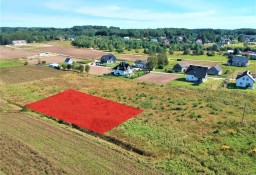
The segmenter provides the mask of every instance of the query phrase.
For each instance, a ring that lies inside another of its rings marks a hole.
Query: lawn
[[[23,63],[19,61],[15,60],[0,60],[0,67],[10,67],[19,66],[23,65]]]
[[[206,54],[204,55],[189,55],[177,54],[173,54],[175,55],[171,55],[168,57],[173,59],[173,58],[177,59],[175,58],[181,58],[185,60],[193,60],[208,61],[226,62],[227,60],[226,56],[221,55],[217,55],[217,54],[214,56],[207,56]]]

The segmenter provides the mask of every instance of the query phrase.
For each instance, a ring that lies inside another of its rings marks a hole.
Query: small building
[[[179,62],[181,63],[177,63],[175,66],[174,64],[173,71],[178,72],[186,72],[186,71],[189,66],[188,64],[184,62]]]
[[[70,58],[66,58],[64,62],[67,64],[73,64],[74,61]]]
[[[164,39],[163,41],[165,45],[169,45],[170,43],[169,39],[165,38],[167,39]]]
[[[133,75],[133,70],[131,66],[127,63],[125,62],[121,62],[120,64],[113,68],[113,71],[114,75],[119,75],[123,76],[128,77]]]
[[[228,59],[227,65],[242,67],[247,67],[249,64],[249,58],[241,57],[243,56],[233,56],[232,58]]]
[[[123,40],[129,40],[131,38],[127,36],[123,38],[125,39]]]
[[[196,44],[202,44],[203,43],[201,39],[197,39],[196,42]]]
[[[231,40],[226,38],[223,38],[222,40],[222,44],[223,43],[228,45],[231,44]]]
[[[155,38],[153,38],[149,41],[157,43],[159,41]]]
[[[179,36],[178,39],[179,42],[182,42],[183,41],[183,37],[181,36]]]
[[[13,40],[12,43],[12,45],[16,46],[20,46],[25,45],[27,44],[26,40]]]
[[[241,87],[245,88],[254,89],[254,85],[256,81],[256,74],[252,74],[250,71],[246,71],[242,73],[238,73],[237,77],[236,78],[236,85],[237,87]]]
[[[208,67],[199,66],[191,65],[190,65],[185,73],[186,73],[186,80],[189,81],[195,82],[195,84],[199,84],[204,82],[208,79],[207,78]]]
[[[227,54],[229,55],[234,53],[234,50],[227,50]]]
[[[71,35],[70,34],[67,38],[67,40],[74,41],[75,37]]]
[[[147,68],[147,60],[137,60],[134,62],[135,66],[135,67],[145,69]]]
[[[212,66],[212,67],[208,69],[208,74],[211,75],[221,75],[222,73],[222,69],[219,65],[216,65]]]
[[[55,63],[53,63],[48,66],[51,68],[59,69],[60,68],[59,64]]]
[[[102,63],[100,64],[110,64],[115,63],[117,59],[116,58],[113,54],[106,54],[108,55],[103,55],[101,58],[100,62]]]

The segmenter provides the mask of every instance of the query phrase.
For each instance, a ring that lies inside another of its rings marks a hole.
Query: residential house
[[[70,34],[67,38],[68,40],[73,41],[74,41],[75,37],[71,35]]]
[[[179,42],[182,42],[183,41],[183,37],[181,36],[179,36],[178,39]]]
[[[108,55],[103,55],[101,58],[100,62],[102,63],[100,64],[110,64],[115,63],[117,59],[116,58],[113,54],[106,54]]]
[[[167,39],[164,39],[163,41],[165,45],[169,45],[170,43],[171,42]]]
[[[249,58],[247,58],[240,56],[233,56],[233,58],[228,59],[227,65],[237,66],[242,67],[247,67],[249,64]]]
[[[207,75],[208,67],[199,66],[191,65],[190,65],[186,71],[185,74],[186,72],[186,80],[189,81],[195,82],[195,84],[199,84],[205,82],[207,79]]]
[[[211,75],[221,75],[222,73],[222,69],[219,65],[215,65],[213,66],[208,69],[208,74]]]
[[[73,64],[74,61],[70,58],[66,58],[64,62],[67,64]]]
[[[229,39],[223,38],[222,40],[222,44],[223,43],[228,45],[231,44],[231,40]]]
[[[196,42],[196,44],[202,44],[202,40],[201,39],[197,39]]]
[[[13,40],[12,43],[12,45],[18,46],[25,45],[27,44],[26,40]]]
[[[145,69],[147,68],[147,60],[137,60],[134,62],[135,66],[135,67]]]
[[[128,77],[133,75],[133,71],[132,66],[131,67],[128,63],[124,62],[121,62],[120,64],[113,68],[113,71],[114,75],[119,75],[123,76]]]
[[[51,68],[60,69],[60,68],[59,64],[55,63],[53,63],[48,66]]]
[[[123,38],[125,39],[123,40],[129,40],[131,38],[127,36]]]
[[[236,80],[236,85],[237,87],[241,87],[245,88],[254,89],[254,85],[256,81],[256,74],[252,74],[250,71],[246,71],[242,73],[238,73]]]
[[[234,53],[234,50],[227,50],[227,54],[229,55]]]
[[[175,66],[174,64],[173,71],[178,72],[186,72],[186,71],[189,66],[190,65],[184,62],[179,62],[181,63],[177,63]]]

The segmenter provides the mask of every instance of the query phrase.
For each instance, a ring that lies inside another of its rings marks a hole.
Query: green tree
[[[77,69],[81,72],[84,72],[84,66],[83,65],[79,65]]]
[[[67,68],[67,64],[63,63],[61,67],[62,67],[63,70],[66,70]]]
[[[188,49],[185,49],[183,53],[184,55],[188,55],[192,53],[191,52],[190,48],[186,48]]]
[[[85,67],[85,72],[86,70],[87,76],[88,76],[90,69],[90,65],[87,64]]]
[[[150,71],[157,67],[158,62],[157,57],[155,53],[153,53],[149,55],[147,61],[147,67],[149,71]]]
[[[239,35],[238,40],[238,42],[245,42],[246,41],[246,37],[243,35]]]

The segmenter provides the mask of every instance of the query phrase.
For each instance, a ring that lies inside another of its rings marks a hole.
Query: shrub
[[[70,64],[69,65],[68,63],[67,68],[69,71],[72,67],[72,65]]]
[[[42,60],[42,64],[46,64],[46,63],[45,59],[43,62]]]
[[[24,65],[28,65],[28,62],[26,61],[25,60]]]

